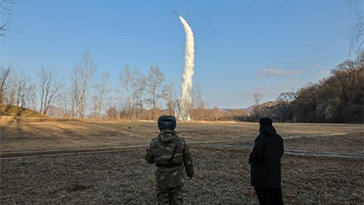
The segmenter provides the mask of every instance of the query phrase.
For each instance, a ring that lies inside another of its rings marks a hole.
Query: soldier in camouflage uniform
[[[185,167],[187,175],[190,179],[193,177],[194,173],[192,158],[189,148],[185,141],[185,139],[177,135],[177,134],[174,130],[176,126],[176,120],[174,116],[168,116],[164,115],[158,118],[158,127],[160,131],[159,135],[151,141],[146,153],[145,158],[148,163],[156,163],[157,168],[156,175],[157,196],[158,204],[163,205],[174,204],[178,205],[183,203],[181,192],[184,181],[183,167]]]

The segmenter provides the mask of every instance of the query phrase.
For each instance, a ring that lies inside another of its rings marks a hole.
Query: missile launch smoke
[[[192,106],[192,80],[194,73],[194,57],[195,59],[194,51],[194,36],[191,28],[188,23],[187,23],[183,17],[179,16],[179,18],[184,28],[185,34],[186,34],[185,55],[185,60],[184,69],[181,87],[182,94],[181,99],[181,111],[179,117],[180,120],[185,121],[190,121],[191,119],[190,113]]]

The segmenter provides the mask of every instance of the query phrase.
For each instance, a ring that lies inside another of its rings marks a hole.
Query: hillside
[[[267,101],[269,102],[265,102],[259,105],[258,104],[258,109],[260,110],[268,108],[275,106],[279,104],[279,101]],[[253,105],[251,106],[243,109],[246,113],[250,115],[253,110],[256,106],[257,105]]]
[[[4,104],[0,105],[0,116],[10,116],[27,117],[48,117],[48,116],[37,112],[26,108],[19,107],[14,105],[9,105]]]

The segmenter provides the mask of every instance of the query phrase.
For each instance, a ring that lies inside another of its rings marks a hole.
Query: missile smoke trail
[[[181,120],[186,121],[190,121],[191,119],[190,115],[190,111],[192,107],[192,80],[194,73],[194,57],[195,59],[194,50],[194,38],[192,30],[188,23],[185,20],[182,16],[178,16],[184,28],[185,34],[186,34],[185,55],[185,59],[184,70],[181,87],[182,94],[181,99],[181,112],[179,118]]]

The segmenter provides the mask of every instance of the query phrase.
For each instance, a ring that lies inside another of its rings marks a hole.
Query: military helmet
[[[158,127],[160,130],[165,129],[169,129],[174,130],[176,127],[176,118],[174,116],[168,115],[163,115],[158,118]]]

